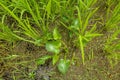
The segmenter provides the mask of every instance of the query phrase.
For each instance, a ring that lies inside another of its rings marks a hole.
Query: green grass
[[[95,55],[97,54],[94,49],[94,48],[89,51],[86,51],[88,47],[90,48],[94,45],[88,46],[88,45],[97,38],[102,37],[107,35],[107,39],[104,40],[106,41],[103,45],[104,45],[102,49],[105,55],[104,55],[108,60],[108,61],[112,67],[113,67],[119,63],[120,57],[119,53],[120,47],[119,40],[120,28],[120,2],[116,0],[104,0],[106,1],[100,0],[48,0],[39,0],[41,1],[35,0],[10,0],[12,1],[7,0],[3,1],[4,0],[0,0],[0,42],[11,43],[13,43],[9,45],[15,45],[20,42],[25,42],[29,44],[33,43],[32,44],[37,47],[44,47],[44,51],[51,54],[45,55],[46,56],[50,56],[49,58],[42,60],[42,62],[44,62],[52,58],[52,62],[53,66],[60,65],[60,66],[58,66],[59,70],[65,74],[67,71],[69,67],[66,63],[66,62],[71,60],[71,66],[74,61],[73,57],[75,58],[76,55],[79,54],[79,59],[81,60],[77,61],[83,64],[84,65],[88,65],[86,64],[87,60],[89,60],[94,59]],[[40,60],[41,63],[41,58],[41,56],[36,59],[33,58],[33,60],[36,64],[36,66],[42,64],[38,64],[37,65],[36,60]],[[72,54],[72,51],[73,47],[77,47],[76,48]],[[17,79],[14,74],[13,77],[15,80]],[[22,65],[27,64],[21,62],[20,64]],[[60,60],[62,60],[64,64],[60,63]],[[102,39],[97,41],[98,42],[105,39],[100,38]],[[79,51],[75,54],[75,50]],[[9,50],[14,53],[12,49]],[[90,57],[87,59],[86,55]],[[103,5],[100,5],[102,1]],[[3,56],[4,59],[7,56]],[[12,48],[8,46],[7,48]],[[70,55],[75,55],[71,57]],[[41,55],[43,54],[45,53],[41,53]],[[31,76],[33,76],[32,73]],[[98,43],[93,43],[96,44]],[[96,45],[99,46],[101,45]],[[1,54],[0,57],[2,56]]]
[[[107,20],[105,25],[107,29],[115,28],[120,22],[120,13],[119,15],[120,11],[120,3],[118,3],[115,7],[113,11],[110,10],[110,8],[111,6],[108,7],[107,14]],[[110,16],[112,17],[109,17]]]
[[[2,23],[0,23],[0,27],[1,25],[0,29],[1,33],[0,31],[0,38],[1,40],[5,40],[11,43],[17,41],[18,40],[15,36],[14,38],[15,33],[11,31],[13,30],[9,29],[10,28]]]

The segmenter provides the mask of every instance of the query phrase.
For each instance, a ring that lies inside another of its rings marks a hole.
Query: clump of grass
[[[104,49],[107,53],[106,56],[108,59],[112,67],[113,67],[119,63],[120,57],[119,53],[120,49],[120,46],[119,41],[120,43],[119,38],[120,30],[119,29],[115,31],[117,32],[115,32],[108,38]]]
[[[111,0],[107,0],[109,1],[106,3],[108,3],[108,7],[106,15],[107,16],[106,19],[105,28],[108,30],[115,28],[116,28],[116,27],[120,22],[120,13],[119,15],[120,11],[120,4],[119,2],[111,12],[111,6],[114,1],[112,2]]]
[[[10,28],[2,23],[0,23],[0,38],[1,40],[5,40],[11,43],[17,41],[19,39],[14,36],[16,34],[11,31],[13,30],[10,30]]]
[[[104,28],[106,29],[108,34],[109,34],[108,37],[107,41],[105,45],[105,49],[104,47],[105,51],[109,54],[106,54],[107,57],[112,67],[116,65],[117,64],[118,64],[120,58],[119,57],[119,38],[120,30],[119,26],[120,22],[120,17],[119,19],[120,15],[119,12],[120,14],[120,3],[118,2],[117,4],[115,1],[111,0],[107,0],[106,3],[107,5],[108,3],[108,7],[106,13],[106,18],[105,22],[106,20]],[[114,2],[116,4],[117,5],[113,6]],[[115,7],[112,9],[110,8]]]
[[[95,32],[96,28],[96,23],[92,25],[92,27],[89,31],[88,28],[89,24],[90,26],[89,22],[90,20],[93,16],[97,10],[99,8],[92,8],[92,7],[96,2],[98,0],[83,1],[79,0],[81,1],[78,1],[78,6],[75,6],[75,8],[77,12],[77,17],[76,19],[74,15],[74,18],[72,19],[74,19],[71,25],[69,26],[65,25],[62,21],[61,23],[69,30],[74,34],[76,35],[77,39],[74,41],[76,41],[75,44],[80,44],[78,45],[81,51],[82,60],[83,64],[85,64],[85,60],[84,56],[85,58],[84,48],[89,41],[93,38],[97,36],[98,36],[102,35]]]

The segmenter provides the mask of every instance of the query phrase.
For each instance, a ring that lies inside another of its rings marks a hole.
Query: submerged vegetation
[[[120,80],[120,72],[113,73],[109,71],[119,71],[120,62],[120,24],[120,1],[116,0],[0,0],[0,80]],[[65,76],[70,75],[69,78]]]

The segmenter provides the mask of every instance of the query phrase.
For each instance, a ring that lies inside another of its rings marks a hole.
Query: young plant
[[[46,44],[46,50],[49,52],[55,53],[53,55],[52,61],[53,65],[58,61],[59,57],[60,49],[62,44],[61,41],[61,37],[60,33],[59,33],[57,28],[55,28],[53,32],[53,39],[52,40],[48,40]]]
[[[63,74],[65,75],[69,68],[70,64],[70,60],[61,59],[59,62],[58,66],[58,70]]]
[[[76,35],[77,39],[75,41],[76,45],[79,46],[80,50],[81,50],[82,62],[84,65],[85,63],[85,55],[84,48],[88,42],[92,39],[97,36],[101,36],[101,34],[97,33],[96,33],[95,29],[96,31],[96,25],[97,23],[91,25],[93,26],[89,26],[89,22],[92,16],[94,15],[98,8],[95,8],[95,9],[91,7],[96,3],[97,0],[88,0],[90,1],[86,0],[84,1],[80,0],[79,2],[78,0],[78,6],[75,6],[75,7],[77,11],[77,17],[79,18],[74,18],[74,19],[70,26],[68,26],[62,22],[59,23],[63,24],[68,30],[70,30],[71,33],[72,31],[72,35]],[[92,28],[88,30],[88,27],[90,27]]]
[[[60,51],[62,44],[61,37],[60,33],[59,33],[57,28],[55,28],[53,32],[53,38],[50,38],[52,39],[47,41],[45,46],[47,51],[53,53],[52,55],[47,55],[42,57],[37,60],[38,65],[45,64],[45,61],[49,59],[52,59],[52,64],[55,65],[59,60],[58,66],[58,70],[63,74],[65,74],[67,71],[69,67],[70,63],[70,61],[65,59],[61,59],[59,62],[60,52]]]

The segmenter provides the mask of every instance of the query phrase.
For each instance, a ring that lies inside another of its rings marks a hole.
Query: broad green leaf
[[[61,59],[58,65],[58,70],[63,74],[65,74],[67,72],[70,65],[70,60],[67,60]]]
[[[53,36],[55,40],[61,39],[61,36],[56,27],[53,32]]]
[[[46,44],[46,50],[50,52],[58,54],[60,52],[61,42],[59,41],[48,41]]]
[[[55,54],[52,59],[52,60],[53,65],[57,64],[56,63],[59,59],[59,55]]]
[[[75,19],[70,27],[71,28],[76,30],[80,30],[79,29],[80,24],[78,19]]]
[[[50,55],[46,55],[46,56],[41,57],[36,60],[36,63],[39,65],[45,64],[45,61],[51,58],[51,56]]]
[[[62,17],[63,22],[69,22],[68,18],[65,16]]]
[[[37,39],[39,40],[35,40],[35,44],[39,46],[41,44],[42,40],[43,39]]]

